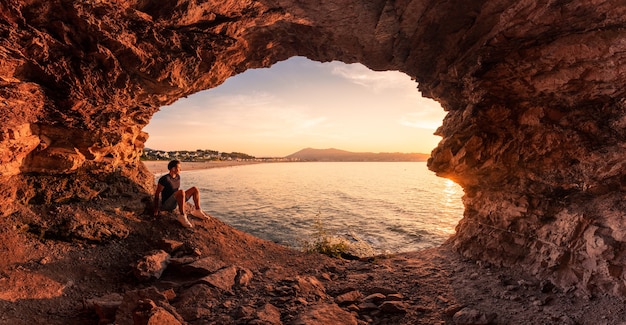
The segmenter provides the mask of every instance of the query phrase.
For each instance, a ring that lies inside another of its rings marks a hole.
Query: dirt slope
[[[147,197],[142,200],[116,200],[59,206],[37,215],[17,213],[2,220],[0,238],[0,324],[95,324],[115,321],[119,324],[146,324],[149,319],[163,323],[218,324],[466,324],[477,323],[510,324],[619,324],[626,316],[626,310],[621,302],[613,298],[589,296],[574,289],[566,290],[553,287],[549,282],[540,282],[522,273],[521,269],[512,270],[464,260],[447,246],[410,253],[353,260],[332,259],[321,255],[301,253],[238,231],[216,219],[206,220],[193,219],[195,226],[192,230],[182,228],[166,213],[156,219],[144,213]],[[140,280],[137,276],[137,262],[158,248],[167,252],[167,266],[159,279]]]

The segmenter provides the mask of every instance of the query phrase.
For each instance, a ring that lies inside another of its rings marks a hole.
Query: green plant
[[[329,235],[320,216],[320,212],[318,212],[313,228],[314,228],[312,235],[313,241],[304,241],[302,244],[302,250],[309,253],[320,253],[331,257],[338,258],[345,254],[348,254],[350,250],[350,244],[345,239]]]

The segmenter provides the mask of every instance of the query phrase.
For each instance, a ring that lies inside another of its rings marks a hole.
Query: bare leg
[[[186,198],[190,198],[190,196],[193,200],[196,210],[201,209],[200,204],[199,189],[198,191],[197,187],[192,187],[185,191],[185,196]]]
[[[186,213],[184,205],[185,201],[186,198],[185,193],[183,190],[179,190],[174,193],[174,194],[177,201],[179,210],[181,214],[185,214]]]
[[[185,206],[186,199],[185,192],[186,191],[180,190],[174,193],[174,194],[177,201],[180,213],[177,219],[181,224],[181,225],[186,228],[190,228],[194,226],[189,222],[189,221],[186,215]]]
[[[186,198],[193,198],[193,199],[195,206],[195,210],[191,212],[191,215],[201,219],[210,219],[210,217],[203,212],[200,205],[200,200],[199,191],[196,187],[192,187],[185,192]]]

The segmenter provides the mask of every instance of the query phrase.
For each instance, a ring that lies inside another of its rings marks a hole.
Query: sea
[[[425,162],[287,162],[283,163],[267,163],[181,172],[181,187],[197,186],[200,190],[202,208],[212,216],[238,229],[264,239],[298,249],[309,245],[324,236],[341,240],[350,244],[355,248],[355,254],[363,256],[413,251],[440,245],[454,233],[456,225],[463,215],[462,188],[450,180],[438,177],[433,172],[428,170]]]

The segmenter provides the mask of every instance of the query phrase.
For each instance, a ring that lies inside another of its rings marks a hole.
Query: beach
[[[202,162],[181,162],[181,171],[186,171],[206,169],[213,168],[220,168],[238,166],[265,163],[260,161],[206,161]],[[152,174],[164,173],[168,172],[167,165],[169,161],[162,160],[164,161],[142,161]]]

